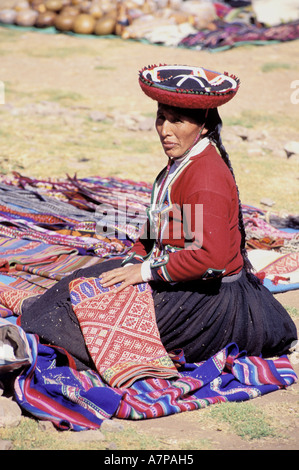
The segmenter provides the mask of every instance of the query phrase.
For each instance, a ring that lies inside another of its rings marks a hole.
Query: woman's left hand
[[[141,262],[140,264],[136,264],[122,267],[111,270],[107,272],[102,273],[100,280],[103,287],[110,287],[118,283],[122,284],[118,287],[117,286],[116,292],[119,292],[129,286],[136,284],[144,282],[141,275]]]

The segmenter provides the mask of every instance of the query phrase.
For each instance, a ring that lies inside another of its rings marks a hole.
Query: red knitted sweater
[[[239,210],[236,184],[230,171],[213,145],[209,144],[200,154],[193,157],[182,167],[167,189],[166,193],[162,198],[162,231],[160,235],[160,244],[156,241],[153,232],[156,222],[152,220],[154,215],[149,211],[149,221],[144,227],[139,238],[131,250],[133,255],[141,260],[151,259],[151,271],[155,280],[174,281],[186,281],[193,280],[208,276],[211,270],[215,272],[222,271],[221,275],[228,276],[240,272],[243,266],[243,260],[240,250],[241,235],[238,226],[238,214]],[[162,171],[155,182],[153,192],[163,173]]]

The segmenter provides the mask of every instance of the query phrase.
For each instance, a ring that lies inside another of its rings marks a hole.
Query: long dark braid
[[[243,217],[242,207],[239,194],[239,191],[234,173],[229,156],[223,144],[221,137],[222,121],[219,115],[217,107],[209,110],[206,122],[206,128],[209,130],[207,135],[212,142],[214,142],[223,160],[229,169],[235,181],[238,195],[239,212],[238,217],[239,224],[239,228],[241,235],[241,241],[240,248],[244,263],[244,267],[249,279],[254,283],[258,283],[258,279],[252,274],[253,270],[253,266],[248,258],[246,247],[246,234],[244,222]]]

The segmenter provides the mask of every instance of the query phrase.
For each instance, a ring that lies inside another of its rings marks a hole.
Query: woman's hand
[[[111,270],[107,272],[102,273],[100,280],[103,287],[110,287],[118,283],[121,283],[121,286],[117,287],[116,292],[119,292],[129,286],[136,284],[144,282],[141,275],[141,263],[139,264],[129,265]]]

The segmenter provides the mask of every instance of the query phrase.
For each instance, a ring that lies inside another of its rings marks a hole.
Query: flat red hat
[[[146,95],[155,100],[163,104],[184,108],[203,109],[216,108],[224,104],[233,98],[237,92],[240,84],[239,79],[235,76],[208,70],[201,67],[184,66],[176,65],[153,65],[143,68],[139,73],[139,84]]]

